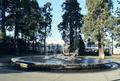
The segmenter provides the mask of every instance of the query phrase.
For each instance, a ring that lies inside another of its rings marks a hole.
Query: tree
[[[6,36],[6,32],[5,28],[6,18],[5,16],[7,8],[8,8],[8,4],[9,0],[1,0],[0,3],[0,16],[1,20],[0,18],[1,27],[0,25],[2,34],[3,42],[6,41],[4,40]]]
[[[82,17],[84,16],[80,13],[81,9],[79,6],[79,2],[78,4],[77,0],[67,0],[62,4],[62,8],[64,13],[62,16],[62,20],[63,18],[62,22],[58,25],[58,28],[62,36],[62,38],[68,45],[69,43],[69,52],[74,52],[78,46],[77,42],[79,37],[80,39],[81,37],[80,41],[82,39],[81,36],[81,31],[80,27],[81,29],[83,22]]]
[[[32,0],[31,3],[30,12],[29,17],[30,19],[29,24],[30,22],[29,26],[31,31],[31,36],[32,34],[31,38],[33,42],[32,44],[33,50],[34,51],[36,46],[35,45],[37,41],[37,35],[40,24],[40,23],[42,20],[42,15],[41,10],[36,0]]]
[[[13,41],[13,45],[16,49],[16,53],[18,53],[20,50],[19,49],[21,45],[20,46],[20,42],[26,43],[30,41],[32,41],[32,46],[34,51],[35,49],[35,44],[36,44],[38,39],[41,39],[44,37],[44,33],[42,32],[43,30],[42,25],[44,24],[40,23],[44,21],[48,23],[47,24],[47,26],[51,26],[48,24],[52,22],[47,22],[50,20],[50,21],[52,20],[48,19],[50,17],[49,13],[48,13],[44,15],[43,16],[44,11],[42,11],[42,10],[39,6],[37,0],[0,0],[0,27],[2,38],[7,40],[6,35],[6,31],[14,31],[14,37],[12,43]],[[6,46],[1,46],[4,47],[6,48]],[[46,19],[45,21],[45,17],[46,15]],[[40,42],[42,40],[38,41]],[[42,37],[37,37],[40,36]],[[4,39],[3,42],[5,41]],[[24,46],[26,46],[25,44]]]
[[[43,19],[41,22],[41,28],[39,28],[43,30],[41,32],[45,35],[43,36],[44,38],[44,53],[46,53],[46,39],[49,34],[50,34],[51,30],[52,17],[51,10],[52,12],[51,3],[49,2],[47,2],[42,9],[42,13]]]
[[[117,16],[118,17],[120,17],[120,7],[117,7],[117,9],[115,13]],[[120,6],[120,1],[118,0],[117,1]]]
[[[115,14],[117,15],[116,22],[117,27],[116,28],[116,33],[119,34],[120,28],[119,29],[120,25],[120,6],[119,7],[117,7]],[[119,5],[120,5],[120,1],[118,0],[117,1]],[[119,39],[118,35],[117,36]]]
[[[7,24],[8,28],[12,28],[14,31],[15,46],[16,50],[16,54],[20,53],[19,52],[18,42],[19,36],[20,31],[23,25],[22,25],[24,20],[22,20],[24,16],[24,11],[22,11],[26,8],[22,5],[23,0],[12,0],[8,3],[11,5],[8,6],[9,8],[7,12],[8,12],[8,14],[6,18],[7,18]]]
[[[113,48],[114,46],[113,41],[118,41],[116,42],[120,43],[119,39],[120,41],[120,35],[119,37],[120,33],[120,7],[118,6],[116,9],[114,16],[112,17],[113,21],[111,22],[112,24],[111,29],[110,27],[111,31],[110,29],[109,34],[112,40],[112,55],[113,53]],[[120,3],[120,1],[118,0],[117,0],[119,6]],[[114,7],[114,9],[115,9],[115,8]]]
[[[9,14],[7,16],[7,23],[8,27],[12,28],[12,29],[15,33],[14,32],[15,36],[14,34],[16,49],[16,53],[19,47],[18,46],[18,42],[19,44],[18,40],[20,37],[20,33],[22,36],[22,40],[24,36],[25,42],[28,38],[28,40],[32,39],[33,43],[32,46],[34,51],[35,49],[35,43],[37,39],[36,38],[36,34],[38,33],[37,29],[38,31],[39,24],[42,18],[41,17],[41,11],[37,1],[35,0],[12,0],[10,1],[11,5],[10,3],[8,11]]]
[[[1,38],[2,42],[1,40],[1,48],[2,46],[1,51],[5,51],[6,47],[5,48],[6,44],[6,39],[7,41],[6,36],[6,12],[8,8],[9,2],[9,0],[0,0],[0,26]]]
[[[84,22],[84,28],[83,30],[85,34],[86,39],[88,35],[89,36],[91,36],[95,41],[97,38],[99,51],[99,56],[102,58],[104,58],[104,39],[106,35],[107,30],[112,26],[112,22],[111,24],[112,20],[111,15],[111,11],[110,11],[112,7],[111,0],[86,0],[88,9],[88,14],[84,19],[85,24]],[[86,34],[85,32],[86,30]]]

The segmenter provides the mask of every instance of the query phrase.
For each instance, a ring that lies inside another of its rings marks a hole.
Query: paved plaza
[[[28,72],[13,70],[9,70],[6,68],[2,69],[1,67],[0,69],[1,73],[0,74],[0,81],[120,81],[120,69],[115,70],[111,71],[102,72],[86,73],[58,73],[42,72],[38,72],[40,71],[36,72]]]

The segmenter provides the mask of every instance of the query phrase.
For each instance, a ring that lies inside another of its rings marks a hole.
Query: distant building
[[[63,53],[64,51],[64,44],[65,44],[63,40],[48,40],[47,43],[47,48],[46,49],[48,50],[45,50],[49,53]]]
[[[49,53],[63,53],[63,46],[59,44],[48,44],[46,48],[46,51]]]
[[[63,46],[58,44],[48,44],[46,47],[46,53],[63,53]],[[36,51],[40,52],[42,55],[44,52],[44,46],[43,45],[41,46],[42,45],[38,45],[34,48],[36,48]],[[32,48],[31,46],[29,50],[32,50]]]

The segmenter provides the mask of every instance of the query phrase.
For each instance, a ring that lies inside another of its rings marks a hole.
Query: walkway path
[[[8,70],[7,71],[9,72],[0,73],[0,81],[120,81],[120,69],[117,70],[104,72],[87,73],[55,73],[39,72],[25,72],[12,70],[12,72]],[[6,71],[5,68],[4,70]],[[2,70],[1,68],[0,70]]]

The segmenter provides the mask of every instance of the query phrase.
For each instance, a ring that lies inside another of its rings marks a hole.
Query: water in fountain
[[[14,65],[18,65],[18,66],[22,63],[23,65],[23,63],[28,65],[28,68],[34,68],[32,67],[38,68],[36,67],[41,68],[47,68],[57,70],[57,69],[62,70],[69,70],[67,71],[72,70],[76,70],[80,71],[84,70],[88,71],[92,71],[97,69],[98,70],[106,70],[118,68],[119,66],[118,64],[108,59],[104,59],[90,58],[76,58],[76,57],[72,59],[67,60],[65,56],[65,58],[59,58],[51,56],[48,56],[48,58],[44,58],[44,55],[43,57],[39,56],[33,56],[31,57],[22,57],[15,59],[17,58],[13,58],[12,61],[14,64]],[[67,58],[69,58],[68,56]]]

